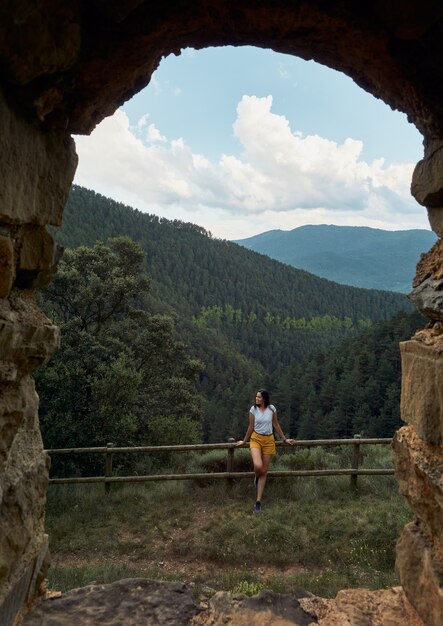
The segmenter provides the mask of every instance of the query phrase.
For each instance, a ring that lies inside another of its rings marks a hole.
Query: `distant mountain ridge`
[[[437,236],[431,231],[420,229],[397,231],[388,231],[366,227],[323,225],[306,225],[289,231],[273,230],[233,242],[297,268],[302,269],[321,277],[343,284],[358,287],[394,291],[406,293],[410,290],[415,268],[421,253],[426,251],[435,243]]]
[[[127,234],[140,244],[146,253],[148,274],[152,277],[152,295],[186,316],[198,314],[201,307],[229,305],[262,316],[269,312],[273,315],[310,318],[317,315],[332,315],[341,318],[348,316],[355,320],[367,318],[377,321],[385,320],[399,310],[412,310],[410,303],[399,294],[353,288],[337,284],[277,262],[266,256],[258,255],[229,241],[214,239],[201,227],[176,220],[172,221],[142,212],[81,187],[73,185],[65,208],[62,227],[54,230],[56,240],[63,246],[93,245],[96,241]]]
[[[240,437],[244,431],[244,414],[257,385],[275,386],[288,366],[321,351],[328,352],[343,339],[355,336],[364,328],[388,319],[397,312],[414,310],[405,294],[356,288],[338,284],[294,268],[225,240],[214,239],[202,227],[176,220],[169,220],[138,211],[87,189],[73,185],[65,208],[62,228],[51,228],[58,243],[66,247],[91,246],[98,240],[105,241],[110,237],[127,235],[140,244],[144,252],[151,286],[149,308],[150,313],[166,314],[173,318],[176,336],[203,365],[199,378],[199,388],[203,401],[203,428],[205,441],[222,441],[234,435]],[[297,385],[285,378],[291,388]]]

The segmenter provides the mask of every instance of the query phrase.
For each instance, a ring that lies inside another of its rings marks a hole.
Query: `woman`
[[[255,471],[254,485],[256,488],[256,502],[253,511],[255,513],[261,513],[261,500],[266,482],[267,474],[271,459],[276,450],[275,441],[273,434],[274,428],[283,442],[294,445],[295,440],[286,438],[278,421],[276,409],[270,402],[269,393],[264,388],[256,392],[255,404],[251,408],[249,412],[249,425],[244,439],[237,442],[238,447],[250,441],[250,449]]]

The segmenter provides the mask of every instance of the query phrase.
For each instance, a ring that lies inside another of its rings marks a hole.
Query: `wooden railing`
[[[105,476],[63,478],[53,478],[49,480],[50,484],[95,483],[104,483],[106,492],[110,492],[111,483],[163,481],[173,480],[218,479],[226,479],[231,482],[235,479],[250,478],[254,477],[254,472],[234,472],[234,455],[236,449],[249,448],[249,443],[238,447],[232,438],[226,443],[128,447],[114,447],[111,442],[104,447],[52,449],[45,450],[50,455],[57,455],[95,453],[105,455]],[[115,454],[201,451],[227,449],[226,472],[165,474],[125,476],[113,476],[113,458]],[[294,446],[280,442],[276,442],[277,446],[283,446],[295,450],[299,447],[353,446],[352,464],[350,468],[340,469],[269,471],[268,477],[331,476],[350,475],[351,487],[356,488],[358,475],[394,475],[394,469],[380,468],[368,469],[360,467],[360,446],[379,444],[386,445],[391,444],[392,438],[371,438],[364,439],[356,436],[351,439],[297,440]]]

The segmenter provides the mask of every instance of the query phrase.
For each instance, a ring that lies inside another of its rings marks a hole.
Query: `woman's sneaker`
[[[257,501],[254,506],[253,511],[254,514],[261,513],[262,509],[261,506],[261,502]]]

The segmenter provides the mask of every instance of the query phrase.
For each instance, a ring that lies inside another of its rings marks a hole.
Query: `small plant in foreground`
[[[246,580],[242,580],[236,585],[232,591],[232,593],[237,594],[241,594],[249,596],[253,596],[258,594],[264,587],[264,584],[257,582],[250,582]]]

